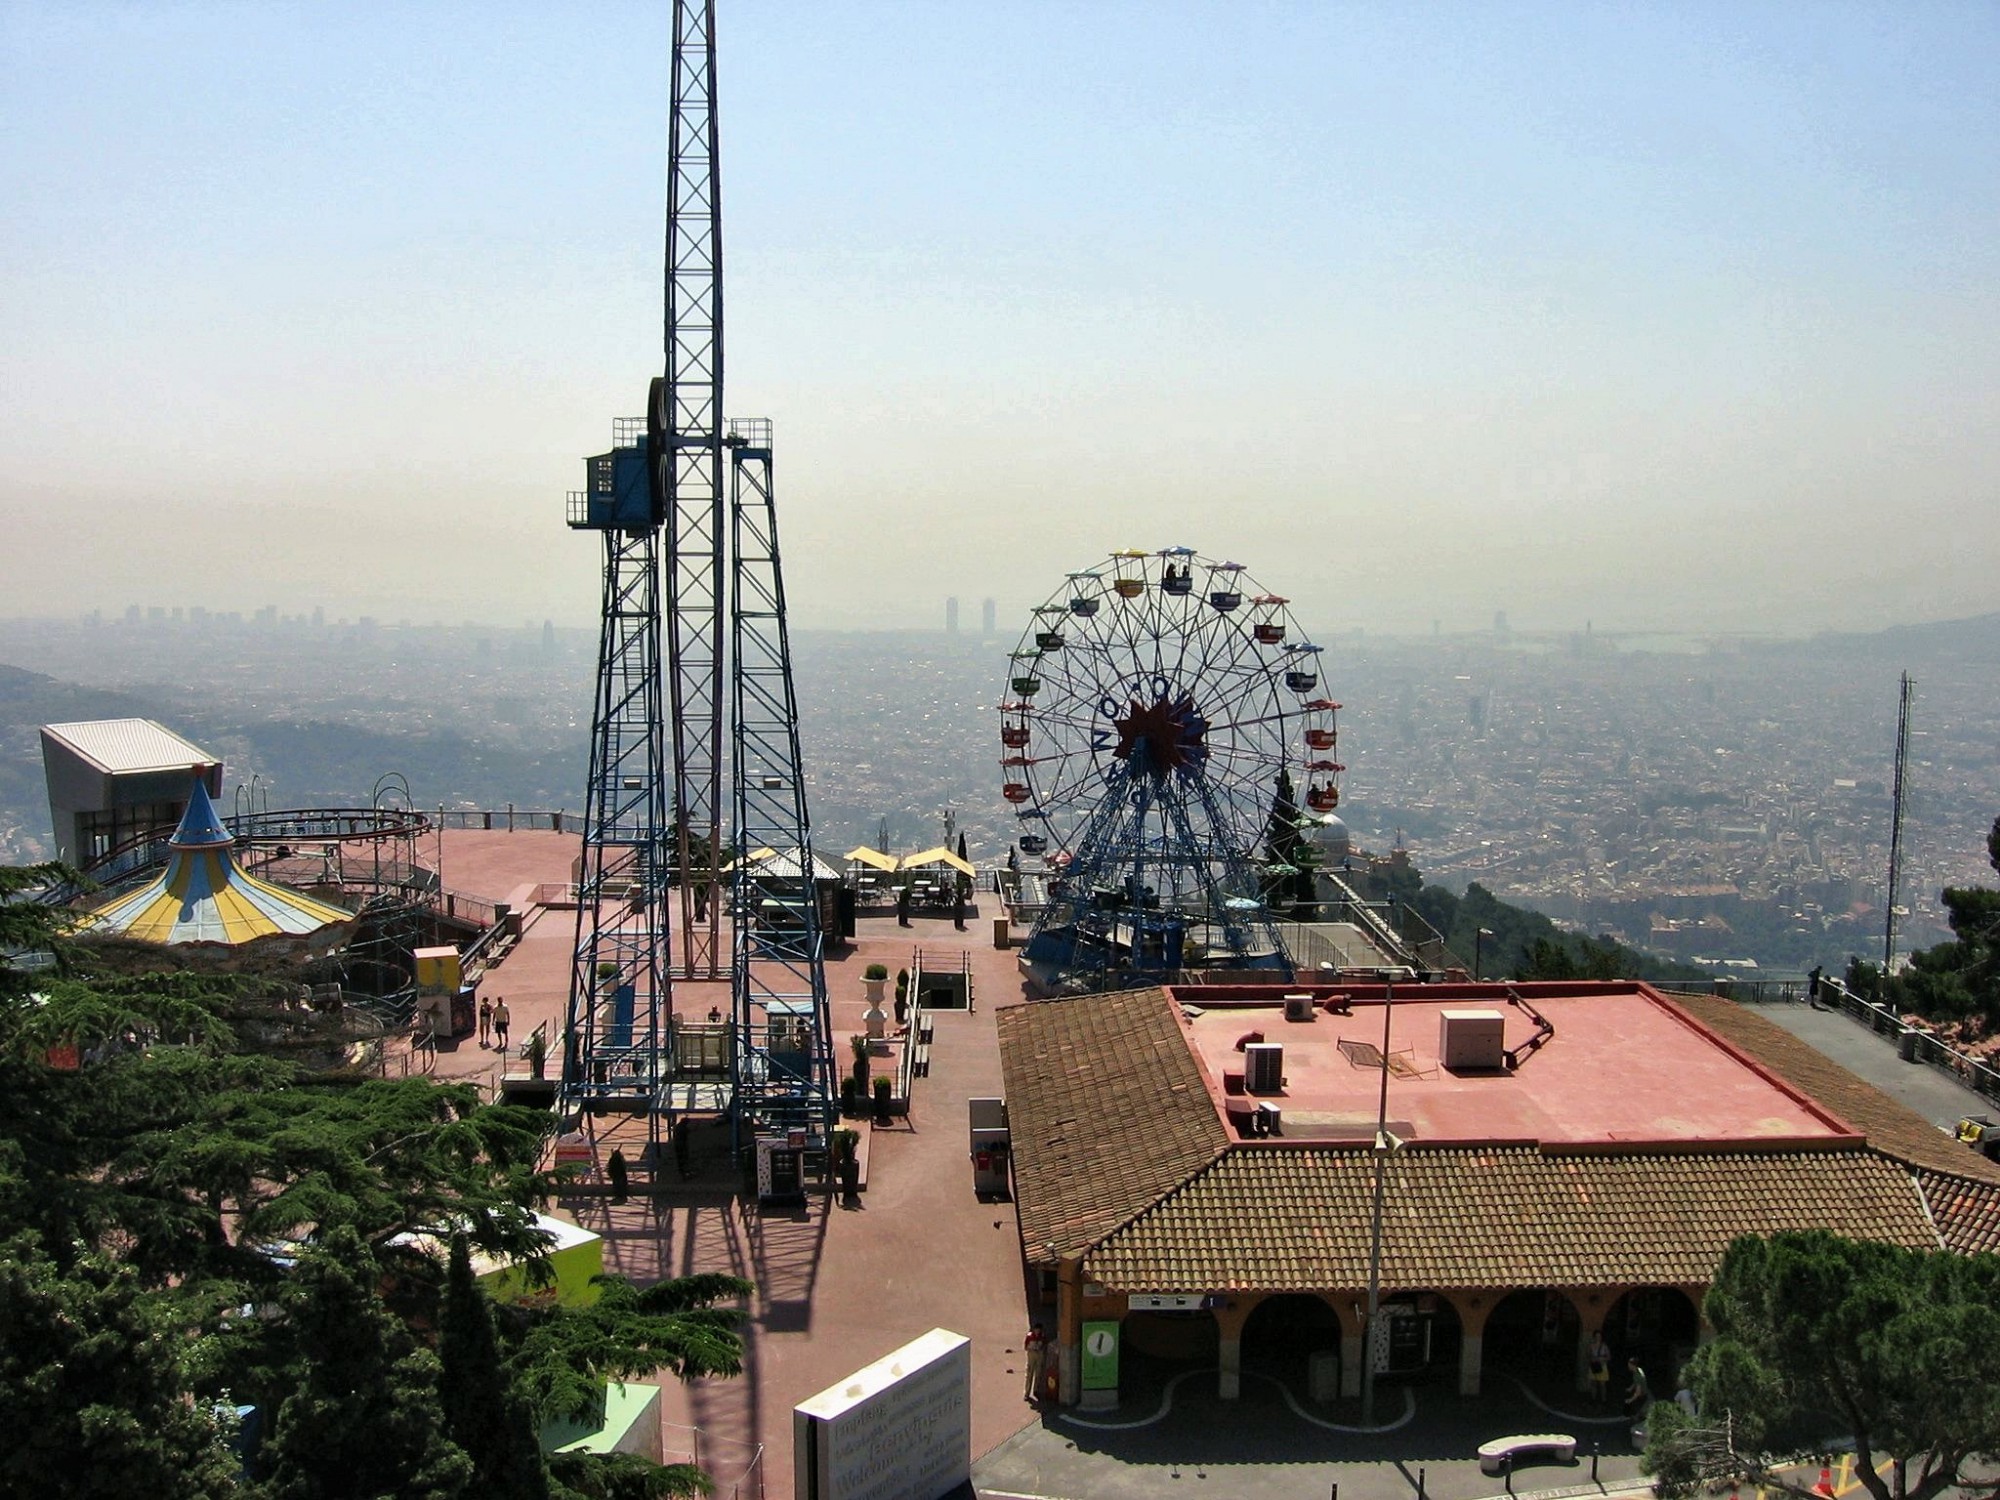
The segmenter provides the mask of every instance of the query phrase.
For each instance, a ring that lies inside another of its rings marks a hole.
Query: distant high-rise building
[[[313,629],[318,630],[325,628],[325,614],[323,606],[316,606],[312,613],[311,621]]]
[[[947,597],[945,609],[946,629],[948,634],[955,635],[959,633],[959,599],[955,596]]]
[[[128,624],[139,624],[142,618],[142,607],[137,604],[127,605],[124,618]]]
[[[1493,627],[1494,636],[1505,641],[1511,635],[1506,611],[1503,609],[1495,611]]]
[[[997,626],[997,605],[993,598],[983,600],[981,609],[982,627],[982,635],[989,638],[995,635]]]
[[[542,629],[541,638],[542,651],[545,656],[555,656],[557,647],[555,629],[552,619],[545,619]]]

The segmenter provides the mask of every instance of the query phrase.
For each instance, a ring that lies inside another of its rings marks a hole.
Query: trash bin
[[[1010,947],[1011,935],[1011,921],[1007,916],[995,917],[993,922],[994,946],[997,950],[1006,950]]]
[[[1339,1369],[1340,1357],[1337,1350],[1322,1350],[1309,1353],[1309,1398],[1316,1403],[1332,1403],[1339,1396]]]
[[[1906,1027],[1901,1033],[1898,1043],[1898,1054],[1902,1061],[1913,1063],[1918,1061],[1918,1052],[1919,1040],[1922,1034],[1918,1027]]]

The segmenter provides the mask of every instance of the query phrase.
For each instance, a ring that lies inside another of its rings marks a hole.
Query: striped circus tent
[[[304,934],[351,919],[353,913],[246,873],[237,865],[232,853],[233,839],[217,815],[204,785],[196,778],[184,816],[169,843],[170,855],[164,871],[153,881],[106,904],[83,919],[83,931],[114,934],[168,944],[216,942],[234,945],[277,933]]]

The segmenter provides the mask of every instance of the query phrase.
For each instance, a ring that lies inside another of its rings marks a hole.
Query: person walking
[[[1046,1345],[1044,1336],[1038,1327],[1031,1325],[1024,1340],[1023,1350],[1026,1362],[1026,1374],[1024,1399],[1032,1403],[1039,1399],[1046,1354]]]
[[[485,1048],[490,1045],[492,1025],[493,1002],[491,996],[481,995],[478,1007],[478,1038],[480,1047]]]
[[[495,1001],[492,1016],[492,1026],[498,1050],[504,1053],[508,1048],[510,1014],[503,996]]]
[[[1624,1397],[1627,1413],[1635,1421],[1643,1420],[1652,1400],[1647,1375],[1635,1356],[1627,1361],[1630,1381]]]

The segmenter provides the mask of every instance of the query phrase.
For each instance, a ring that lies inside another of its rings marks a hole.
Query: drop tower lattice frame
[[[719,890],[724,642],[723,276],[713,0],[679,0],[674,9],[668,211],[665,247],[665,380],[655,388],[656,424],[662,434],[667,533],[669,701],[674,779],[671,814],[678,888],[675,978],[722,979]]]
[[[732,773],[735,844],[732,889],[732,983],[737,1071],[735,1122],[738,1147],[754,1132],[803,1132],[816,1149],[828,1143],[834,1120],[834,1065],[823,957],[823,931],[802,762],[773,485],[772,426],[766,419],[731,422],[731,580]]]
[[[669,1053],[672,1010],[668,963],[665,742],[660,690],[659,500],[653,444],[642,422],[619,420],[612,451],[586,460],[587,489],[569,496],[568,523],[574,529],[601,530],[604,540],[601,630],[577,899],[576,937],[561,1053],[561,1090],[564,1112],[641,1112],[647,1117],[649,1146],[657,1150],[662,1114],[669,1114],[663,1060]]]

